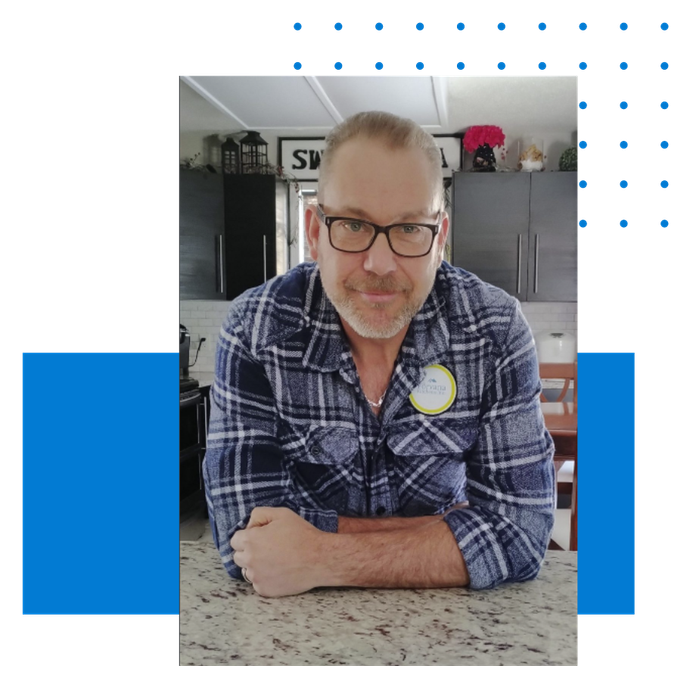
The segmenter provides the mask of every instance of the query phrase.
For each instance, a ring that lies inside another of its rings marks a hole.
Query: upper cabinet
[[[485,281],[501,288],[521,301],[577,301],[577,173],[564,172],[516,173],[469,173],[457,172],[453,178],[453,263],[475,274]]]
[[[284,270],[284,263],[287,257],[288,183],[272,175],[224,175],[180,168],[180,299],[231,300],[250,288],[260,285]]]
[[[203,300],[226,299],[227,286],[225,282],[225,271],[223,263],[224,239],[224,196],[222,175],[188,169],[180,168],[180,300],[205,299]]]

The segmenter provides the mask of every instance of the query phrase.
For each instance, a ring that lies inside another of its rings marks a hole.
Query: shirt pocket
[[[296,496],[303,506],[334,510],[341,514],[346,513],[352,481],[355,458],[359,450],[359,442],[355,430],[317,426],[297,434],[293,433],[290,440],[283,446]]]
[[[466,499],[466,455],[474,446],[478,437],[478,428],[476,424],[459,423],[454,420],[442,420],[425,417],[418,421],[406,422],[392,430],[387,439],[387,444],[392,462],[392,471],[396,485],[399,512],[407,516],[421,516],[441,513],[453,505]]]

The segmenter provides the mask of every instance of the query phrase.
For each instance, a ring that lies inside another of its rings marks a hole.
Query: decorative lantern
[[[267,143],[261,137],[258,132],[252,131],[248,131],[246,136],[240,141],[241,151],[241,174],[262,174],[269,173],[267,153]]]
[[[221,146],[221,150],[222,168],[223,174],[238,174],[241,172],[240,165],[240,146],[229,136]]]

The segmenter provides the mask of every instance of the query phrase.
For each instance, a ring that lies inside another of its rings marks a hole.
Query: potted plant
[[[463,141],[463,145],[466,150],[471,153],[475,153],[473,161],[473,171],[490,172],[496,171],[496,159],[493,150],[494,147],[503,146],[505,142],[505,135],[500,127],[492,125],[487,125],[483,126],[473,126],[469,128],[464,137]]]

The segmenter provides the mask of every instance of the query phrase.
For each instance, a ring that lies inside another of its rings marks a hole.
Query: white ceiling
[[[577,130],[577,81],[576,77],[406,77],[330,77],[184,76],[180,78],[180,132],[225,134],[245,130],[267,131],[279,136],[287,136],[308,131],[316,135],[325,133],[337,123],[355,112],[367,110],[385,110],[414,120],[432,133],[450,133],[465,130],[472,125],[491,124],[501,126],[506,133],[559,133]]]

